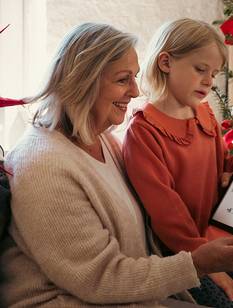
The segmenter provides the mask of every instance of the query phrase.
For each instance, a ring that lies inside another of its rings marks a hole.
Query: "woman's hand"
[[[215,283],[217,285],[224,291],[231,301],[233,301],[233,281],[231,277],[226,273],[222,272],[218,273],[213,273],[208,275]]]
[[[199,277],[200,277],[206,274],[221,272],[229,272],[233,271],[233,236],[227,237],[217,239],[209,242],[200,246],[195,250],[191,253],[192,255],[194,265],[196,268]]]

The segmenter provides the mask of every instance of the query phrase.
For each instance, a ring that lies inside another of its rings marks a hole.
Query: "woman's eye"
[[[129,79],[127,76],[126,78],[122,78],[118,80],[118,83],[124,84],[128,82],[129,80]]]

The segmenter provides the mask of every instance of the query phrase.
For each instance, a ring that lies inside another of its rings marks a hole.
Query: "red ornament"
[[[233,120],[226,119],[221,122],[221,126],[223,130],[227,130],[233,127]]]
[[[231,150],[233,147],[233,129],[232,129],[228,131],[223,137],[228,148],[229,149]]]
[[[223,23],[220,27],[220,28],[224,34],[225,36],[225,44],[229,45],[233,45],[233,18],[231,17]]]
[[[22,100],[15,99],[5,98],[0,97],[0,108],[2,107],[6,107],[18,105],[23,105],[27,103]]]

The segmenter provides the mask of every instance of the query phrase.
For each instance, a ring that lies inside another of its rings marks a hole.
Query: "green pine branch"
[[[216,86],[212,87],[212,91],[214,92],[217,103],[219,107],[219,112],[220,110],[223,119],[228,119],[233,120],[232,109],[233,109],[229,102],[228,93],[228,85],[229,79],[233,78],[233,71],[229,69],[228,65],[226,65],[222,71],[221,73],[225,76],[226,84],[225,93],[221,93],[223,92]],[[223,22],[231,17],[233,18],[233,0],[223,0],[224,9],[223,13],[225,18],[221,20],[216,20],[211,24],[218,26],[222,24]],[[232,35],[228,35],[227,37],[226,35],[226,39],[232,39]]]
[[[224,12],[223,12],[225,17],[228,17],[233,15],[233,1],[231,0],[223,0],[224,8]]]
[[[233,120],[232,110],[232,106],[229,105],[229,103],[228,96],[226,94],[222,94],[220,88],[216,86],[214,86],[213,88],[212,86],[212,91],[213,91],[217,100],[218,105],[223,118],[224,119],[228,119]]]

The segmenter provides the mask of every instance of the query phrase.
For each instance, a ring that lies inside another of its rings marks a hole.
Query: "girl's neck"
[[[182,105],[177,102],[173,102],[171,101],[167,98],[160,98],[160,99],[156,101],[156,102],[152,104],[160,111],[171,117],[178,119],[186,119],[193,118],[195,115],[195,113],[191,106],[186,105]]]

